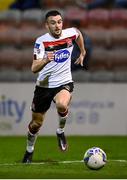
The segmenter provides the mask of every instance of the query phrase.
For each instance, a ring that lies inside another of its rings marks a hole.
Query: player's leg
[[[32,112],[32,119],[30,123],[29,124],[28,128],[27,141],[26,152],[23,159],[23,163],[30,163],[32,159],[32,156],[34,151],[34,147],[40,127],[41,127],[44,120],[45,114],[49,108],[50,107],[53,96],[50,89],[46,88],[41,88],[43,87],[36,86],[35,88],[34,95],[31,108]]]
[[[64,129],[68,115],[68,110],[72,94],[71,96],[71,94],[68,90],[64,89],[61,90],[61,91],[57,93],[54,99],[55,101],[58,114],[59,118],[59,125],[56,132],[58,140],[58,144],[61,150],[63,151],[67,150],[67,143],[66,138],[64,134]]]
[[[25,163],[31,163],[34,150],[35,143],[37,138],[38,133],[40,129],[40,128],[42,125],[44,119],[45,113],[41,114],[43,113],[38,113],[32,112],[32,119],[30,123],[29,124],[28,128],[27,141],[26,151],[22,162]]]
[[[70,92],[64,89],[62,90],[58,93],[56,94],[55,99],[56,106],[59,117],[59,128],[62,129],[65,127],[66,120],[68,116],[68,110],[71,98],[71,96],[72,96]]]
[[[31,152],[34,150],[34,147],[38,133],[43,123],[45,115],[45,113],[41,114],[43,113],[38,113],[32,112],[32,120],[29,124],[28,128],[28,132],[27,145],[27,149],[30,153]]]

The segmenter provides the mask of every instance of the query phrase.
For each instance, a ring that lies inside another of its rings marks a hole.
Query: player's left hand
[[[81,54],[80,54],[79,58],[76,60],[74,64],[78,64],[76,65],[81,64],[79,65],[83,66],[83,63],[85,55]]]

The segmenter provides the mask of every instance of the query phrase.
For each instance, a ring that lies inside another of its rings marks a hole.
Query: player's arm
[[[78,45],[80,50],[80,54],[79,58],[75,61],[75,64],[81,64],[79,65],[83,66],[84,56],[85,58],[86,52],[84,45],[84,41],[82,33],[77,29],[75,30],[77,31],[79,35],[77,39],[76,40],[77,45]]]
[[[36,73],[42,70],[46,65],[47,64],[52,61],[54,60],[54,52],[49,52],[42,58],[37,58],[37,56],[35,53],[34,56],[32,64],[31,69],[33,73]]]
[[[50,62],[54,60],[54,52],[45,52],[45,48],[43,44],[43,42],[38,39],[37,39],[34,46],[34,55],[32,64],[31,69],[33,73],[36,73],[40,71]]]

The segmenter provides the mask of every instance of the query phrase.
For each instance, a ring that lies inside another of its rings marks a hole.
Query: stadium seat
[[[121,47],[126,48],[127,44],[127,31],[124,27],[124,29],[118,29],[110,30],[111,40],[112,47]]]
[[[20,69],[25,70],[23,69],[27,70],[25,69],[31,69],[31,67],[33,59],[33,48],[25,48],[27,49],[22,49],[21,54],[22,52],[21,59],[22,59],[20,65]]]
[[[121,28],[125,27],[126,29],[127,25],[127,9],[114,9],[110,11],[109,16],[110,14],[111,28],[120,28],[123,27]]]
[[[109,51],[109,58],[111,66],[112,71],[113,70],[115,70],[118,69],[116,70],[120,69],[118,70],[125,69],[127,70],[127,53],[126,48],[123,48],[119,47],[114,49],[113,49]]]
[[[26,46],[33,47],[36,39],[38,37],[45,33],[47,31],[45,29],[37,28],[27,28],[29,27],[25,28],[22,30],[21,31],[21,42],[23,46]]]
[[[119,70],[117,69],[127,69],[127,57],[126,48],[116,47],[118,48],[110,49],[110,50],[102,48],[94,48],[91,55],[91,58],[89,66],[90,68],[88,69],[93,70],[107,70],[114,71],[115,69]]]
[[[100,28],[108,28],[110,27],[109,14],[109,10],[105,9],[95,9],[88,11],[88,20],[87,18],[88,23],[88,27],[91,28],[97,27]]]
[[[28,46],[29,46],[33,47],[35,42],[36,38],[42,35],[45,31],[45,28],[44,30],[40,28],[35,28],[31,27],[33,28],[28,27],[26,29],[25,27],[22,31],[22,29],[20,30],[21,38],[21,43],[23,47]]]
[[[69,6],[74,6],[75,2],[74,0],[58,0],[60,1],[56,0],[56,2],[57,6],[63,9],[64,9]]]
[[[73,26],[80,28],[84,28],[86,27],[88,22],[87,17],[87,12],[85,10],[75,7],[70,7],[66,8],[64,19],[64,24],[66,27]]]
[[[0,32],[0,42],[1,46],[20,46],[21,44],[20,32],[17,28],[9,27],[11,28],[1,29]]]
[[[26,69],[30,69],[31,67],[32,62],[33,58],[33,49],[31,48],[22,49],[18,49],[10,47],[9,48],[5,48],[1,50],[0,57],[0,68],[11,68],[21,71],[25,69],[26,71]]]
[[[21,23],[20,24],[21,28],[25,27],[29,27],[27,26],[32,27],[30,26],[37,27],[41,27],[43,22],[42,14],[43,12],[41,10],[37,9],[30,9],[28,10],[24,10],[26,11],[22,12]]]
[[[7,68],[20,69],[21,61],[22,60],[21,57],[22,52],[19,50],[15,48],[9,47],[10,48],[6,48],[8,47],[1,49],[0,58],[0,68]]]
[[[94,28],[96,29],[85,29],[84,31],[90,38],[92,42],[93,46],[97,46],[101,47],[110,48],[111,46],[111,37],[110,33],[108,29],[98,29]]]
[[[50,9],[51,8],[56,7],[56,3],[57,5],[56,0],[40,0],[44,2],[43,3],[46,9]]]
[[[101,47],[94,47],[93,49],[89,63],[89,69],[90,71],[105,70],[109,70],[111,68],[111,64],[109,58],[109,50],[106,49]]]
[[[73,5],[74,5],[75,1],[74,3],[74,0],[40,0],[41,3],[42,1],[42,7],[45,7],[47,9],[52,9],[55,8],[53,9],[62,8],[63,9],[68,6]]]
[[[8,10],[0,12],[0,27],[3,26],[3,25],[8,27],[9,25],[9,27],[12,26],[17,26],[15,27],[19,26],[19,25],[21,18],[21,12],[18,10]]]

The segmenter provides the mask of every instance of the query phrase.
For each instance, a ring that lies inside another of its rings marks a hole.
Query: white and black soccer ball
[[[107,161],[107,157],[106,154],[101,148],[97,147],[93,147],[89,149],[85,152],[84,157],[84,162],[85,164],[88,168],[97,170],[103,167],[105,166],[103,165],[105,165]]]

